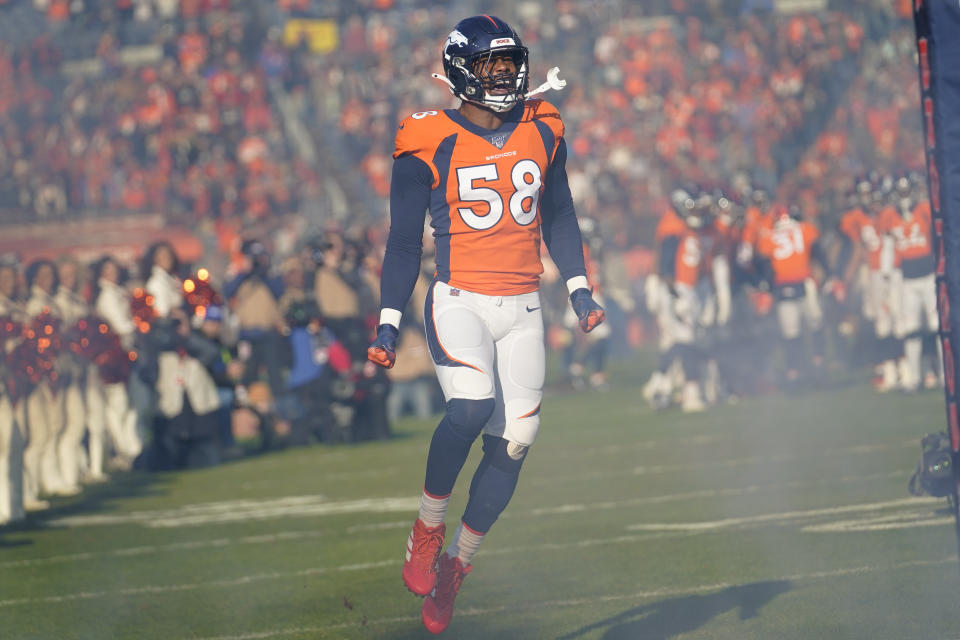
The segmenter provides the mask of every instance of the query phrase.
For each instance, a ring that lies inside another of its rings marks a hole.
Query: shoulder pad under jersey
[[[544,100],[538,98],[534,98],[525,101],[526,112],[529,118],[534,121],[541,121],[548,125],[558,140],[563,137],[565,129],[559,112],[554,105]]]

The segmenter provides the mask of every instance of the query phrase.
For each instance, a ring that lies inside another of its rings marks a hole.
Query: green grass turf
[[[462,589],[448,637],[485,639],[782,638],[959,638],[960,626],[956,597],[960,587],[955,535],[943,501],[909,499],[906,487],[924,433],[943,429],[943,394],[878,395],[862,383],[803,395],[756,398],[698,415],[650,411],[638,396],[649,362],[641,357],[614,365],[619,383],[607,394],[552,392],[545,398],[542,427],[510,507],[488,536]],[[18,526],[0,529],[0,635],[1,639],[352,638],[423,638],[418,599],[402,587],[400,565],[419,490],[433,422],[402,421],[390,441],[336,447],[318,446],[274,453],[197,472],[117,475],[110,484],[93,487]],[[463,508],[465,489],[478,457],[475,449],[455,492],[447,523],[452,527]]]

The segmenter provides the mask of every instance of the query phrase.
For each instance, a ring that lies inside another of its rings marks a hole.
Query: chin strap
[[[526,98],[528,98],[541,93],[544,93],[552,89],[558,91],[562,89],[567,85],[566,80],[559,78],[559,67],[553,67],[547,71],[547,81],[532,91],[526,94]]]
[[[448,78],[443,75],[436,73],[432,73],[431,76],[433,78],[441,81],[448,85],[448,86],[453,93],[454,90],[454,86],[452,82]]]

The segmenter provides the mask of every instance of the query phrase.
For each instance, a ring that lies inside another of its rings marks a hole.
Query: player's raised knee
[[[446,417],[450,428],[462,438],[472,441],[480,434],[495,409],[495,400],[491,398],[476,400],[457,398],[453,398],[446,403]]]

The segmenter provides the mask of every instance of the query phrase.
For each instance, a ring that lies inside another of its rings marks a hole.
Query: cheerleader
[[[49,495],[74,495],[76,490],[66,485],[60,475],[57,454],[57,445],[64,426],[64,395],[59,376],[61,372],[55,368],[42,378],[28,396],[26,405],[28,434],[28,444],[24,456],[26,474],[25,479],[26,500],[35,500],[41,493]],[[26,273],[26,282],[30,293],[26,305],[26,313],[32,322],[45,321],[44,327],[52,327],[60,322],[62,315],[53,297],[58,285],[58,272],[55,264],[51,260],[41,259],[29,264]]]
[[[4,321],[0,337],[0,381],[0,475],[0,525],[21,520],[25,517],[23,489],[24,470],[23,465],[23,454],[26,443],[26,434],[23,416],[23,401],[15,398],[13,384],[12,372],[5,363],[5,356],[11,352],[18,339],[19,327],[27,318],[23,308],[16,300],[18,268],[11,264],[0,264],[0,320]]]
[[[65,371],[69,376],[64,391],[64,427],[57,444],[57,454],[60,476],[66,488],[71,491],[78,491],[85,457],[82,442],[87,425],[87,411],[84,399],[84,391],[87,378],[85,365],[73,354],[65,353],[63,357]],[[59,282],[54,301],[61,313],[64,331],[68,331],[74,328],[80,320],[89,314],[89,305],[80,293],[81,283],[81,269],[79,264],[73,257],[64,257],[57,261]]]

